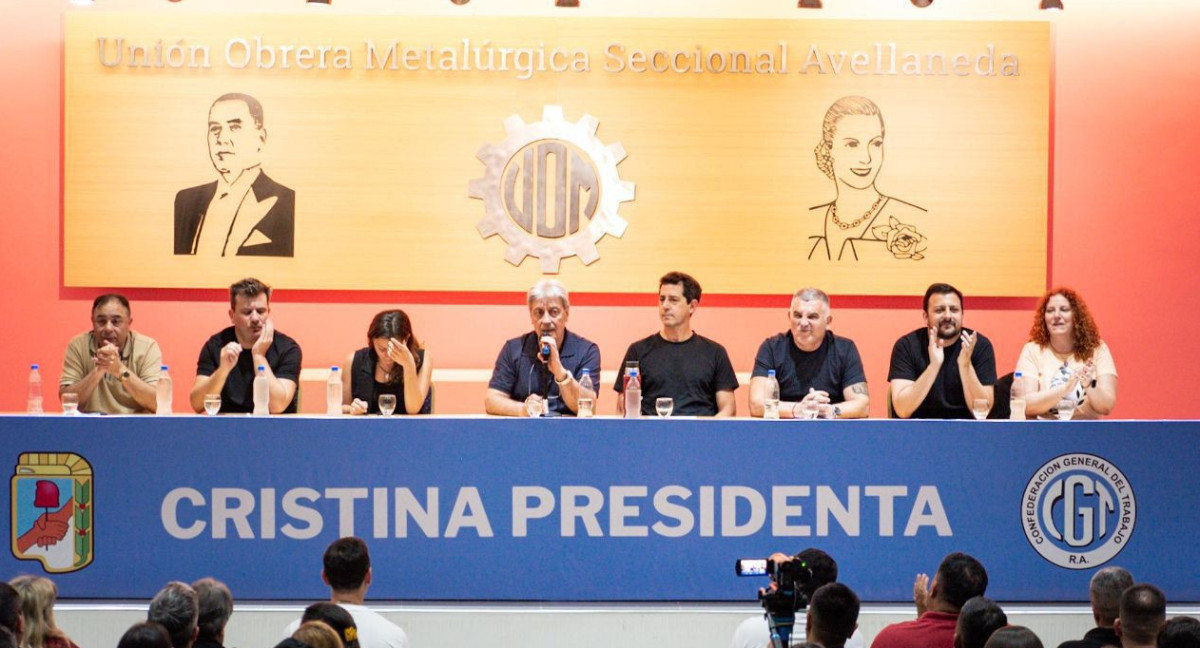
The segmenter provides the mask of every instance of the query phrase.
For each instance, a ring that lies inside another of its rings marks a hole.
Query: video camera
[[[785,647],[789,645],[796,612],[803,610],[807,607],[808,601],[803,589],[812,579],[812,571],[806,562],[797,556],[784,561],[778,561],[767,559],[738,559],[735,565],[735,573],[741,577],[766,575],[770,577],[773,587],[759,588],[758,597],[764,609],[771,631],[772,646]]]

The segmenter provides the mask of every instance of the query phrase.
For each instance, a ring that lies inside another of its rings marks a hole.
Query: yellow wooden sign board
[[[66,286],[222,287],[247,274],[287,288],[418,291],[522,291],[543,273],[557,273],[574,292],[651,292],[659,275],[675,268],[695,275],[709,293],[778,295],[811,284],[836,294],[892,295],[920,293],[931,281],[950,281],[972,295],[1040,295],[1046,278],[1050,69],[1049,26],[1043,23],[393,17],[70,12],[67,19],[64,271]]]

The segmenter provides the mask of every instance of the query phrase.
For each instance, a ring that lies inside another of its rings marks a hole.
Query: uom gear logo
[[[507,244],[506,260],[517,266],[528,256],[539,257],[543,273],[557,273],[563,257],[576,256],[587,266],[600,258],[596,243],[607,234],[621,238],[628,224],[617,214],[620,203],[634,200],[634,184],[620,180],[616,166],[627,156],[621,144],[604,145],[595,135],[599,124],[596,118],[586,114],[576,123],[565,121],[561,106],[544,106],[541,121],[527,124],[516,114],[503,121],[507,136],[500,144],[483,146],[476,155],[486,167],[485,176],[469,181],[468,190],[469,197],[483,200],[485,215],[476,225],[484,239],[499,234]]]
[[[84,568],[93,561],[94,534],[93,515],[93,476],[91,464],[81,456],[71,453],[21,453],[18,459],[11,482],[11,550],[15,559],[39,561],[47,573],[73,572]]]
[[[1128,544],[1136,523],[1136,498],[1128,478],[1111,462],[1098,456],[1084,453],[1070,453],[1053,458],[1036,470],[1024,489],[1021,505],[1021,517],[1025,535],[1031,545],[1042,557],[1059,566],[1071,569],[1086,569],[1098,566],[1111,560]]]

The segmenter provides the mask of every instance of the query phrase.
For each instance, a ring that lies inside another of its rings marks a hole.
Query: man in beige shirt
[[[92,310],[92,330],[78,335],[71,340],[65,352],[59,390],[60,395],[71,393],[78,395],[79,411],[112,414],[152,412],[156,410],[156,385],[160,374],[162,354],[156,341],[130,329],[132,322],[130,304],[124,296],[117,294],[104,294],[94,300]]]

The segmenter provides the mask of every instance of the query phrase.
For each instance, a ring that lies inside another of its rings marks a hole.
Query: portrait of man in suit
[[[269,178],[261,169],[263,152],[267,139],[261,102],[247,94],[230,93],[216,98],[209,111],[207,140],[210,159],[219,177],[213,182],[181,190],[176,195],[174,206],[174,254],[179,255],[292,257],[294,252],[294,228],[295,192]]]

